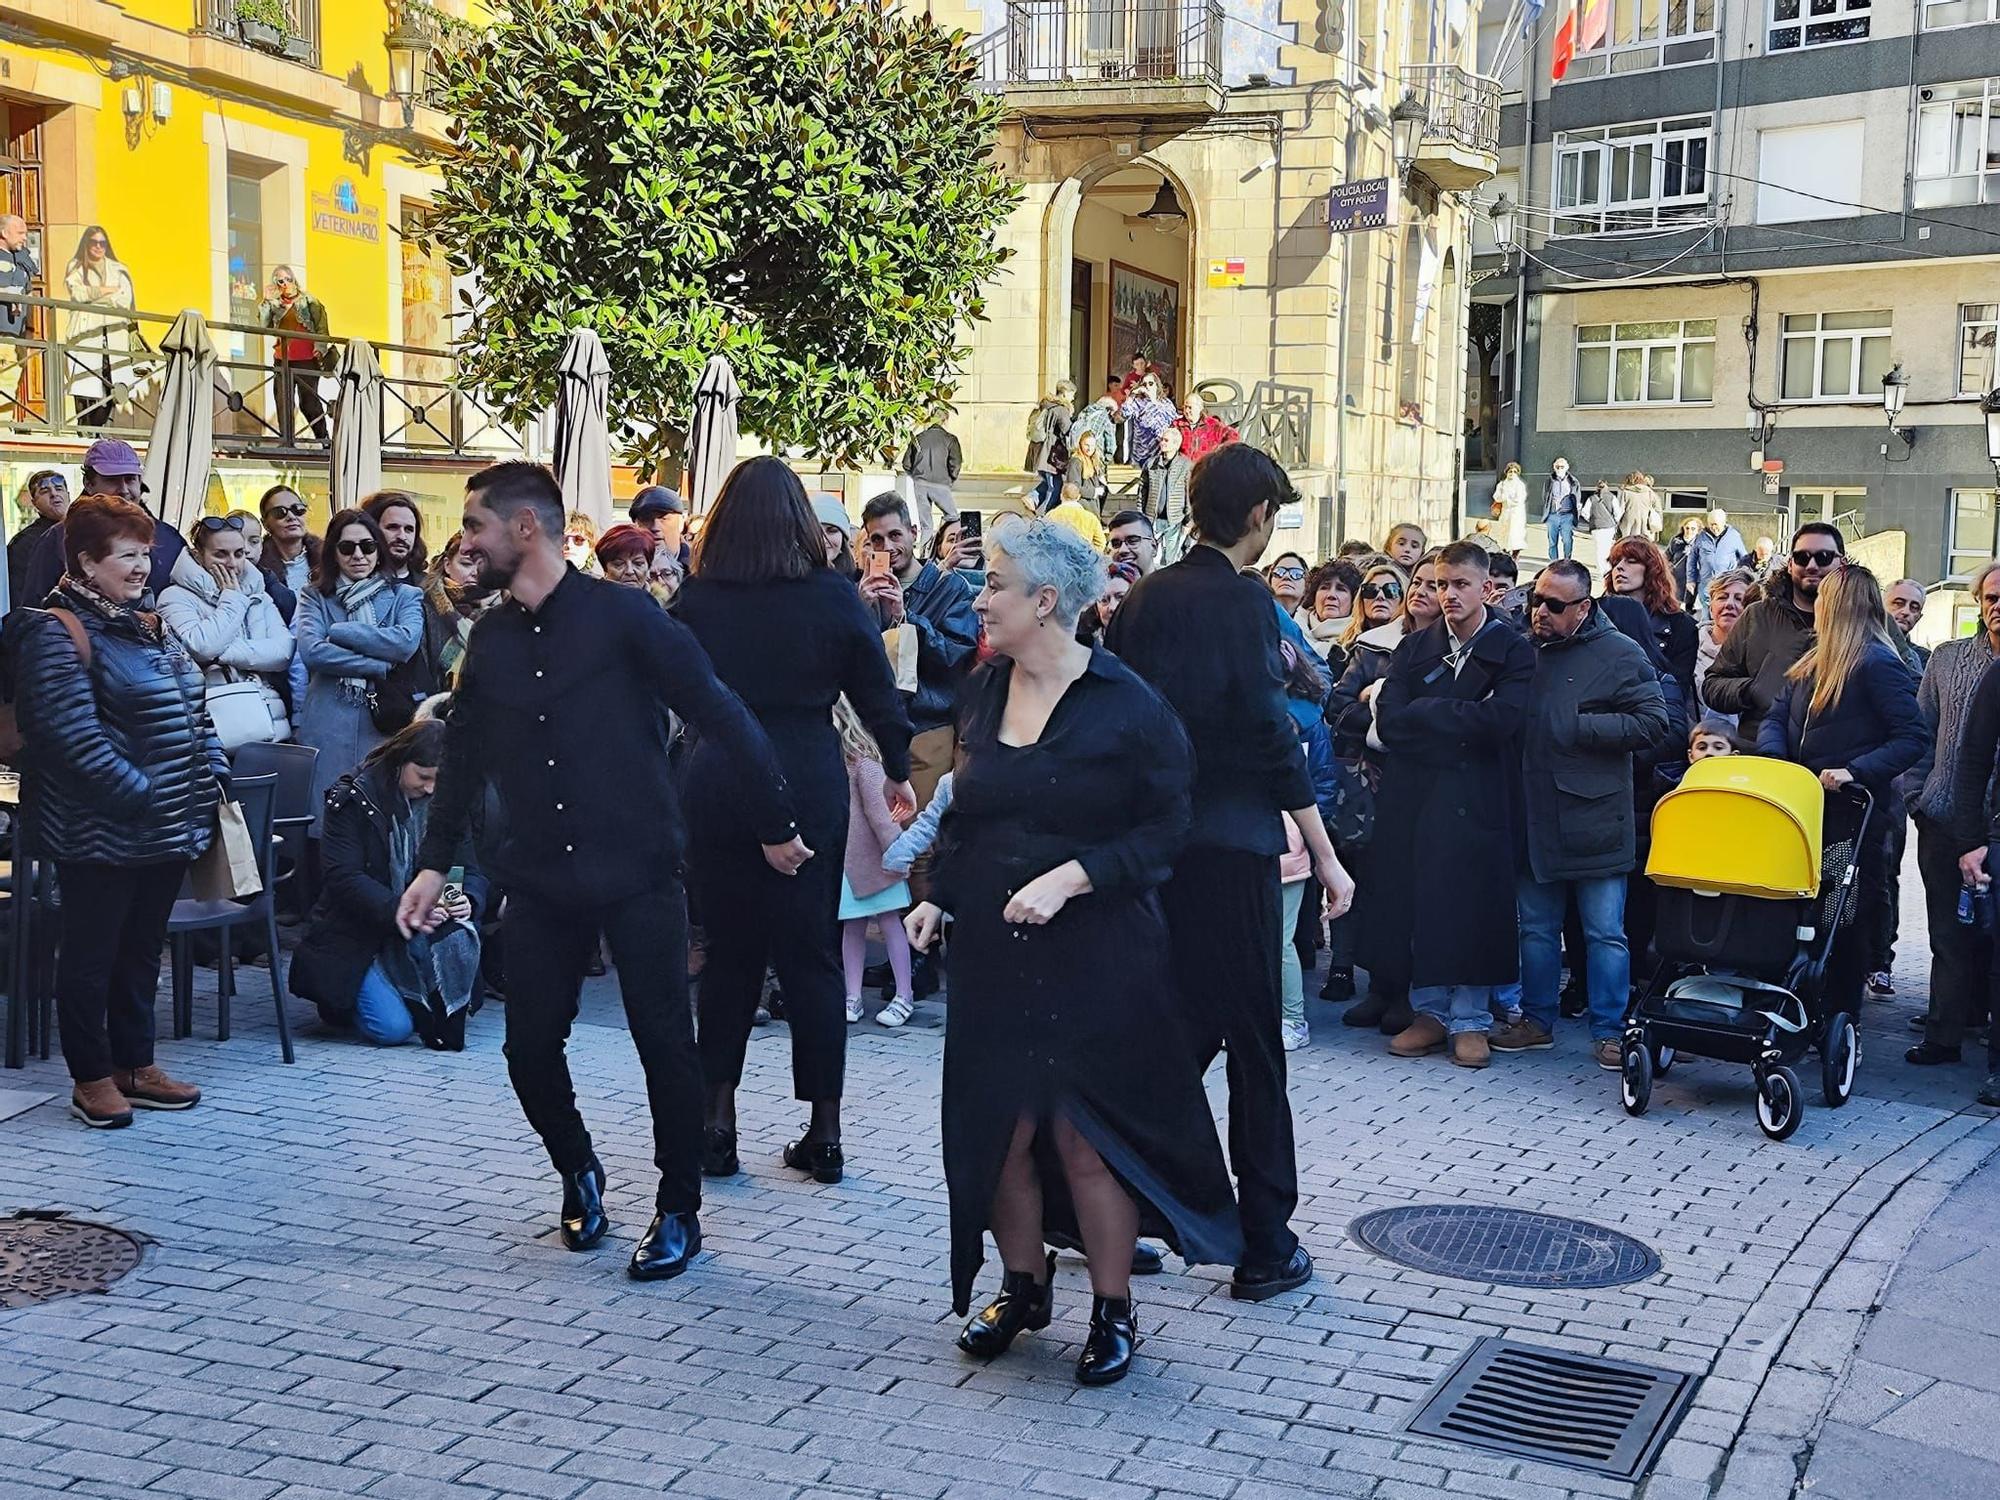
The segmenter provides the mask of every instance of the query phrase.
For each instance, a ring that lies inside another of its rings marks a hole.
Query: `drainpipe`
[[[1347,342],[1353,235],[1338,235],[1340,249],[1339,296],[1336,324],[1336,402],[1330,417],[1334,425],[1333,472],[1336,545],[1346,537],[1345,438],[1345,419],[1347,396]],[[1355,45],[1355,0],[1346,0],[1343,17],[1342,64],[1346,115],[1343,133],[1344,158],[1343,181],[1352,181],[1356,152],[1354,131]]]
[[[1521,462],[1524,457],[1524,378],[1526,317],[1528,303],[1526,242],[1529,220],[1526,206],[1531,201],[1533,178],[1533,115],[1536,47],[1532,43],[1523,47],[1522,74],[1524,141],[1518,193],[1521,209],[1516,216],[1521,242],[1517,248],[1520,258],[1515,295],[1515,317],[1513,361],[1513,406],[1514,462]]]

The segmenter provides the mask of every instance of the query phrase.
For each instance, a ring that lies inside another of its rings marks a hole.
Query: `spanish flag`
[[[1601,44],[1604,39],[1608,22],[1608,0],[1566,0],[1564,14],[1555,37],[1552,58],[1552,79],[1559,82],[1565,75],[1578,50],[1588,50]]]

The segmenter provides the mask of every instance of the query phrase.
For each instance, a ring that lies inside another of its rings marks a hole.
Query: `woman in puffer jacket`
[[[147,590],[154,521],[141,507],[115,497],[91,494],[72,503],[62,535],[66,572],[41,609],[18,609],[8,621],[18,720],[25,743],[25,814],[37,848],[53,852],[63,897],[56,991],[62,1050],[75,1082],[70,1111],[87,1125],[102,1128],[130,1125],[132,1108],[185,1109],[199,1101],[200,1090],[171,1078],[154,1063],[154,999],[168,918],[188,865],[209,847],[230,768],[207,722],[201,674],[153,612]]]
[[[190,547],[175,560],[171,584],[159,597],[159,612],[166,626],[203,671],[206,692],[233,682],[255,681],[270,722],[269,731],[240,739],[238,743],[283,741],[290,738],[288,680],[296,642],[250,553],[240,517],[203,517],[190,534]]]

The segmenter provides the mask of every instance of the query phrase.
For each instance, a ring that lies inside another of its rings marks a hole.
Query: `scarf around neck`
[[[158,614],[141,606],[150,600],[150,595],[142,595],[140,603],[123,603],[109,599],[86,581],[64,572],[56,588],[104,619],[112,621],[129,621],[136,625],[143,636],[155,643],[162,641],[164,634]]]
[[[343,579],[336,588],[334,596],[350,618],[361,618],[363,610],[377,596],[390,588],[390,581],[379,572],[363,579]],[[364,703],[373,685],[369,679],[349,676],[339,679],[341,697],[347,702]],[[378,624],[371,610],[366,617],[368,623]]]

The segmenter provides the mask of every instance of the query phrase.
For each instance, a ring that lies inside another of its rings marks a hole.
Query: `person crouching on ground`
[[[315,1004],[327,1025],[352,1029],[363,1039],[381,1046],[400,1045],[417,1032],[435,1050],[462,1050],[467,1007],[478,992],[480,943],[477,926],[486,895],[486,881],[471,869],[445,887],[436,930],[404,938],[396,927],[396,904],[413,874],[445,741],[444,723],[419,719],[376,748],[358,769],[341,777],[325,794],[320,894],[290,969],[291,992]]]

